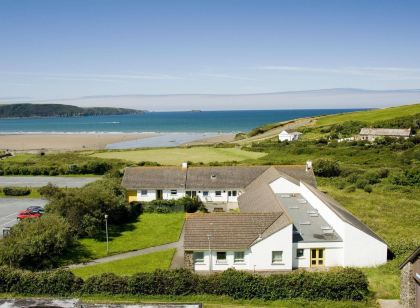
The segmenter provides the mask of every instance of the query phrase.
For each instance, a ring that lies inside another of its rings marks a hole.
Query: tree
[[[48,214],[38,218],[23,220],[12,228],[10,234],[0,241],[0,263],[2,264],[31,269],[40,269],[54,266],[58,257],[64,253],[66,249],[72,245],[74,240],[70,231],[70,225],[61,217],[52,214]]]

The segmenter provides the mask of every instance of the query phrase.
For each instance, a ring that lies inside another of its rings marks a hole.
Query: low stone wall
[[[410,261],[402,268],[401,273],[401,283],[400,296],[401,302],[404,307],[411,308],[415,308],[415,286],[416,282],[414,281],[413,274],[413,265]]]
[[[184,268],[189,269],[193,271],[194,271],[194,265],[193,256],[193,252],[191,251],[184,251]]]

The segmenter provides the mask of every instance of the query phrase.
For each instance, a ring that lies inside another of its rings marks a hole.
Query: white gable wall
[[[325,266],[329,267],[334,266],[344,266],[344,253],[343,242],[327,242],[311,243],[305,242],[307,243],[293,243],[293,268],[310,268],[310,249],[317,248],[324,248],[324,254]],[[296,257],[297,249],[304,249],[304,256],[299,258]]]
[[[286,227],[255,244],[250,248],[251,256],[250,260],[251,270],[258,270],[262,271],[269,270],[292,270],[293,254],[292,231],[292,223]],[[272,264],[272,251],[283,251],[283,262],[280,264]]]
[[[387,262],[387,245],[373,237],[358,229],[349,224],[346,223],[345,232],[345,237],[344,239],[345,243],[344,250],[344,262],[346,266],[376,266]]]
[[[279,178],[271,183],[270,182],[270,186],[274,193],[280,193],[278,194],[285,193],[299,193],[300,191],[300,187],[297,185],[289,181],[282,177]]]

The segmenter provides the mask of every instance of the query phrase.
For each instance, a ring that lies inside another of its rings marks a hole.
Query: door
[[[127,192],[127,196],[128,202],[138,201],[137,200],[137,191],[135,190],[128,190]]]
[[[163,196],[163,194],[162,190],[156,190],[156,199],[158,200],[162,200]]]
[[[311,267],[318,267],[323,266],[325,265],[324,254],[324,249],[316,248],[315,249],[311,249],[311,253],[310,264]]]

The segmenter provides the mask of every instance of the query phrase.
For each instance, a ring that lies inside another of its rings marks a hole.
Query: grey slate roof
[[[336,201],[320,191],[316,188],[306,183],[303,183],[306,187],[324,203],[336,214],[344,221],[367,234],[386,244],[386,242],[373,231],[369,227],[363,223],[346,209],[343,207]]]
[[[190,167],[186,170],[179,167],[134,167],[126,168],[122,182],[122,186],[128,189],[169,189],[173,188],[200,189],[212,189],[235,188],[240,189],[244,188],[268,169],[273,167],[277,170],[293,178],[294,182],[304,181],[316,186],[316,181],[312,170],[306,171],[306,167],[301,165],[297,166],[281,165],[276,166],[237,166],[233,167],[229,166],[211,167]]]
[[[124,174],[122,181],[122,186],[127,189],[138,189],[142,188],[147,189],[181,189],[185,187],[186,175],[186,170],[179,167],[131,167],[125,169]]]
[[[255,243],[286,227],[291,223],[287,216],[282,213],[218,213],[204,214],[201,213],[197,214],[189,214],[186,219],[185,225],[184,250],[208,250],[209,246],[208,235],[210,235],[210,246],[212,250],[243,249],[247,249]]]
[[[401,137],[409,137],[411,133],[411,129],[410,128],[406,129],[401,129],[381,128],[362,128],[360,132],[360,135],[384,136]]]

